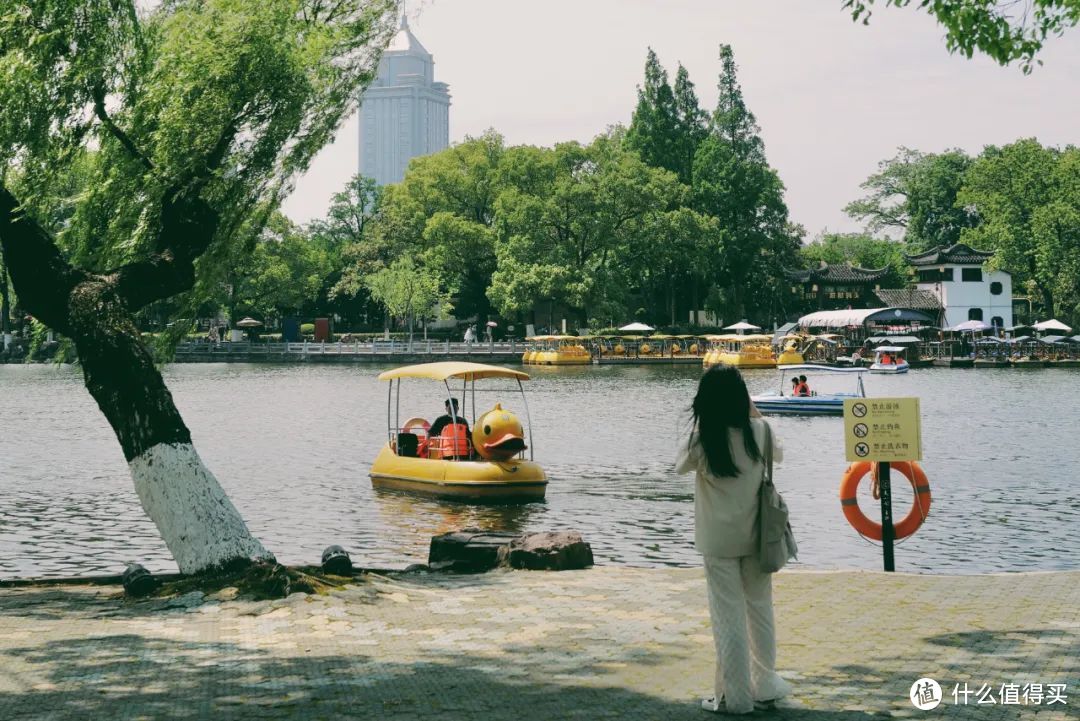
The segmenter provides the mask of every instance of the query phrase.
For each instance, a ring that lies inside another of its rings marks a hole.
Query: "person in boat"
[[[792,395],[795,396],[799,395],[799,377],[794,375],[791,379],[792,383]]]
[[[807,382],[807,377],[804,375],[800,375],[797,380],[798,382],[795,388],[795,396],[808,397],[812,395],[812,394]]]
[[[702,707],[708,711],[740,714],[754,711],[756,702],[769,703],[790,694],[791,686],[775,672],[776,650],[771,575],[761,570],[757,553],[758,494],[764,471],[764,444],[770,441],[774,462],[782,461],[781,447],[750,399],[742,375],[732,366],[716,365],[702,376],[692,405],[693,425],[688,439],[680,440],[675,471],[680,474],[695,472],[695,547],[703,556],[716,657],[713,697],[702,700]]]
[[[881,365],[889,365],[893,364],[893,360],[891,355],[887,352],[882,352],[880,360]]]
[[[458,400],[450,397],[445,403],[446,413],[438,417],[429,428],[430,448],[436,448],[441,458],[468,458],[471,452],[471,432],[466,419],[458,413]]]

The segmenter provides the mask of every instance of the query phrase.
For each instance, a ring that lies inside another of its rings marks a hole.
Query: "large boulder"
[[[484,572],[499,565],[499,551],[519,538],[521,534],[485,531],[475,528],[467,528],[433,537],[430,544],[428,565],[434,570],[448,570],[460,572]]]
[[[541,532],[522,535],[498,550],[499,562],[517,569],[540,570],[567,570],[582,569],[593,565],[593,556],[591,548],[578,531],[560,531],[558,532]]]

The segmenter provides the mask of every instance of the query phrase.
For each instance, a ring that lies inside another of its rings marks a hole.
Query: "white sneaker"
[[[716,697],[707,697],[702,699],[701,704],[702,709],[710,712],[717,713],[721,711],[724,707],[723,701],[722,697],[719,701]]]

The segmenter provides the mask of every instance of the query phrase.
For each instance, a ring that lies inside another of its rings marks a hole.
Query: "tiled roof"
[[[929,265],[938,265],[947,263],[958,264],[970,264],[981,265],[993,256],[994,252],[976,250],[963,243],[957,243],[948,247],[937,246],[920,254],[912,255],[904,255],[909,263],[916,266]]]
[[[886,305],[890,307],[898,307],[919,310],[938,310],[942,307],[938,297],[929,291],[923,289],[909,288],[907,289],[883,289],[874,291],[875,295]]]
[[[888,266],[878,269],[869,269],[853,266],[848,262],[841,265],[832,265],[822,262],[819,267],[807,270],[785,270],[785,275],[791,280],[804,283],[809,282],[865,283],[881,279],[887,275],[890,270]]]

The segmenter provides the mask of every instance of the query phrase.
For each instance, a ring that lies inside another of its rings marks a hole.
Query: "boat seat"
[[[399,433],[397,436],[397,455],[404,457],[418,457],[419,440],[417,434],[413,433]]]

